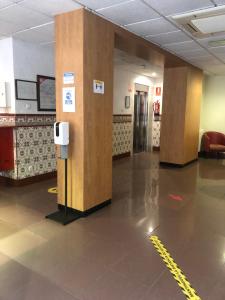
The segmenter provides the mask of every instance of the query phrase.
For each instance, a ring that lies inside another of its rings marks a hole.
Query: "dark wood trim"
[[[179,164],[164,162],[160,162],[160,166],[164,168],[182,168],[189,165],[190,164],[191,164],[198,161],[198,158],[197,158],[193,160],[184,164]]]
[[[132,114],[113,114],[113,118],[114,116],[118,117],[116,116],[123,117],[128,117],[126,116],[132,117]]]
[[[212,151],[208,152],[204,151],[200,151],[199,153],[198,151],[198,157],[205,158],[210,158],[214,159],[212,158],[221,159],[225,159],[225,153],[223,152],[218,152]]]
[[[56,116],[56,114],[51,113],[39,114],[41,113],[35,114],[23,114],[17,113],[19,114],[11,113],[0,113],[0,117],[3,116],[16,116],[14,117],[18,116],[22,117],[20,116]]]
[[[153,146],[152,150],[155,151],[160,151],[160,146]]]
[[[17,180],[14,179],[1,176],[0,177],[0,183],[9,186],[24,186],[26,185],[35,183],[41,181],[49,179],[54,178],[57,176],[57,172],[55,171],[53,172],[47,173],[39,175],[26,178]]]
[[[28,127],[45,127],[52,126],[52,128],[54,124],[52,123],[53,124],[49,124],[45,125],[47,124],[43,125],[44,124],[36,125],[10,125],[8,126],[9,125],[1,126],[0,124],[0,128],[13,128]]]
[[[127,153],[123,153],[118,155],[113,156],[113,160],[116,160],[121,159],[126,157],[130,157],[131,156],[131,152],[125,152]]]

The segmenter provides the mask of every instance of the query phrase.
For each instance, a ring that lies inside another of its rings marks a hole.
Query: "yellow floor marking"
[[[58,188],[56,187],[52,187],[54,188],[49,188],[48,191],[48,193],[52,193],[57,194],[58,192]]]
[[[193,288],[189,282],[186,277],[178,266],[174,261],[167,250],[157,236],[151,236],[150,239],[152,243],[170,271],[174,278],[177,282],[180,287],[188,300],[201,300],[201,299]]]

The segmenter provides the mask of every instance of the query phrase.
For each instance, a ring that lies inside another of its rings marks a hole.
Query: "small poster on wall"
[[[64,85],[69,84],[74,84],[74,73],[72,72],[65,72],[63,76],[63,84],[66,84]]]
[[[63,88],[63,112],[75,112],[75,87],[69,87],[67,88]]]
[[[104,94],[104,81],[97,80],[93,80],[93,92],[99,94]]]

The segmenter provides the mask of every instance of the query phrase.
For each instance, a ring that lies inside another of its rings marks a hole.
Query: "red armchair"
[[[225,135],[221,133],[217,132],[207,132],[203,134],[202,138],[201,147],[201,151],[205,152],[206,154],[213,153],[225,152]]]

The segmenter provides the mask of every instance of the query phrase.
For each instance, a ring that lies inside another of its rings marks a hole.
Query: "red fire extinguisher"
[[[159,116],[160,114],[160,104],[159,100],[158,100],[154,102],[153,105],[153,111],[155,116]]]

